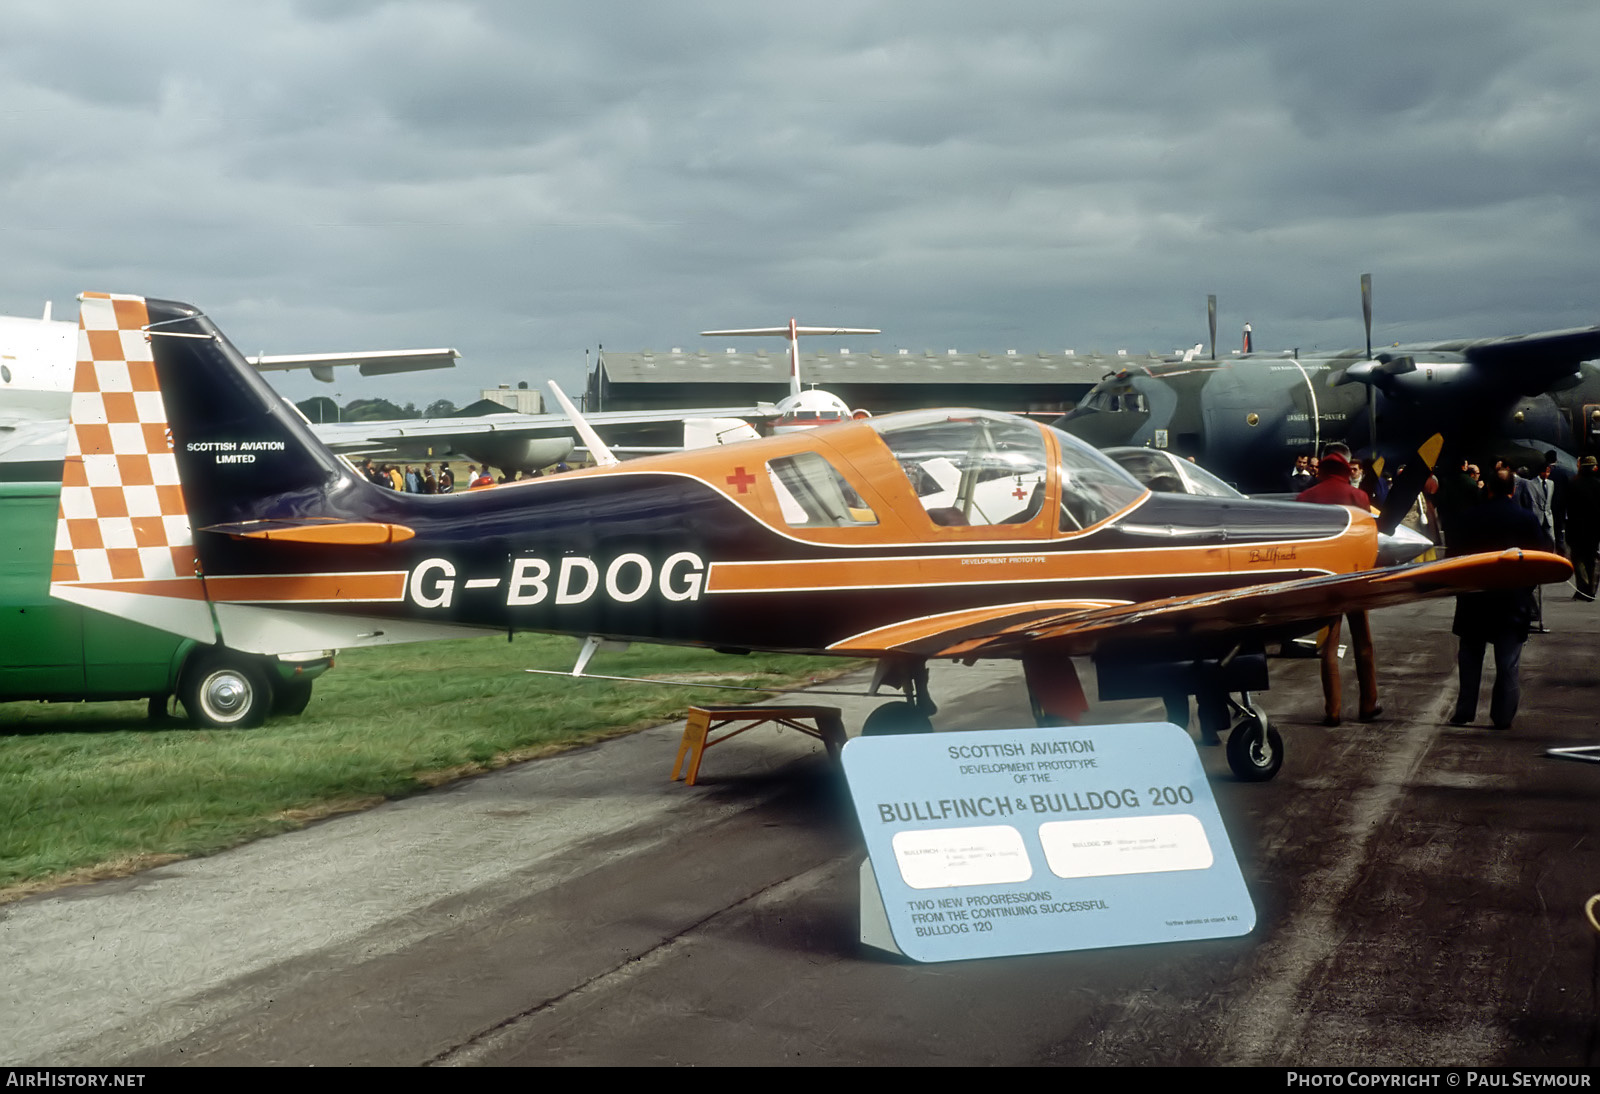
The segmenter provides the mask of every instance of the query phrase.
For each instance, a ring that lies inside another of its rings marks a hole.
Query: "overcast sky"
[[[1332,349],[1361,344],[1358,274],[1374,274],[1376,341],[1495,335],[1600,323],[1600,8],[1593,0],[1469,0],[955,3],[473,3],[459,2],[10,2],[0,39],[0,313],[75,315],[74,293],[87,289],[179,298],[202,306],[246,352],[303,352],[455,345],[465,357],[457,372],[322,384],[274,379],[285,393],[469,401],[480,386],[550,377],[578,387],[586,349],[709,348],[698,329],[786,322],[882,327],[880,338],[839,340],[852,348],[1170,350],[1205,338],[1205,294],[1218,293],[1222,346],[1250,319],[1262,348]]]

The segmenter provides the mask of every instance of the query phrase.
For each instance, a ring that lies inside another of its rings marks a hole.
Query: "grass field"
[[[460,777],[616,735],[672,718],[694,703],[755,701],[757,695],[707,689],[577,680],[528,674],[524,668],[571,669],[579,643],[574,639],[532,635],[440,642],[344,652],[333,670],[319,680],[307,712],[248,731],[193,730],[178,722],[150,723],[143,702],[84,704],[0,703],[0,901],[63,882],[110,876],[181,857],[203,854]],[[850,664],[831,657],[737,656],[670,647],[636,646],[625,653],[597,653],[587,671],[614,675],[651,676],[776,686],[835,674]]]

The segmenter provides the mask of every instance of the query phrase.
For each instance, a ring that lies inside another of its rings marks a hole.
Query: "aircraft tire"
[[[862,736],[868,736],[933,732],[929,716],[912,703],[905,701],[894,701],[883,704],[869,713],[863,725]]]
[[[1275,777],[1281,768],[1283,760],[1283,742],[1277,729],[1269,723],[1267,727],[1265,748],[1261,747],[1254,719],[1247,719],[1235,724],[1227,739],[1226,752],[1229,765],[1237,778],[1249,782],[1265,782]]]
[[[273,707],[273,689],[266,668],[256,658],[226,649],[197,654],[185,668],[179,690],[180,698],[191,722],[200,727],[244,729],[259,726]]]
[[[293,717],[302,714],[308,704],[312,694],[313,682],[309,680],[295,679],[287,681],[279,681],[276,687],[272,709],[273,716]]]

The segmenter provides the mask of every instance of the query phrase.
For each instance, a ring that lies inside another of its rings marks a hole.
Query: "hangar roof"
[[[1151,364],[1165,359],[1163,355],[1113,355],[1015,351],[959,353],[952,351],[856,351],[840,349],[801,353],[801,376],[806,385],[873,384],[1051,384],[1093,385],[1107,373],[1136,364]],[[601,362],[610,383],[787,383],[788,351],[781,349],[760,351],[738,351],[717,349],[620,352],[605,350]]]

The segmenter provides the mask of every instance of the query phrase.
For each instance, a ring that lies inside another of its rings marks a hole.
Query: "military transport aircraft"
[[[1248,493],[1282,492],[1295,455],[1318,453],[1325,442],[1335,441],[1403,463],[1424,439],[1441,432],[1445,439],[1444,459],[1506,457],[1538,467],[1546,450],[1555,449],[1571,458],[1600,453],[1600,368],[1588,361],[1600,356],[1600,326],[1512,337],[1397,345],[1372,354],[1370,279],[1362,277],[1363,310],[1367,326],[1367,347],[1315,359],[1260,353],[1215,360],[1143,364],[1118,370],[1093,388],[1056,425],[1100,448],[1123,445],[1165,448],[1196,460]]]
[[[256,653],[371,645],[481,632],[531,630],[589,637],[864,657],[903,667],[912,682],[925,659],[1018,658],[1040,718],[1081,714],[1072,656],[1095,658],[1103,697],[1199,693],[1203,709],[1233,713],[1229,763],[1245,779],[1271,778],[1282,762],[1282,741],[1248,693],[1267,685],[1262,644],[1310,632],[1334,615],[1473,588],[1564,580],[1572,568],[1559,556],[1518,550],[1374,572],[1375,522],[1354,509],[1152,493],[1078,439],[1027,419],[975,409],[908,412],[451,495],[412,495],[375,488],[323,445],[201,312],[186,304],[128,296],[85,295],[51,595],[207,642]],[[873,713],[868,731],[928,729],[917,703],[893,702]],[[230,703],[239,687],[271,688],[245,665],[216,701]]]

